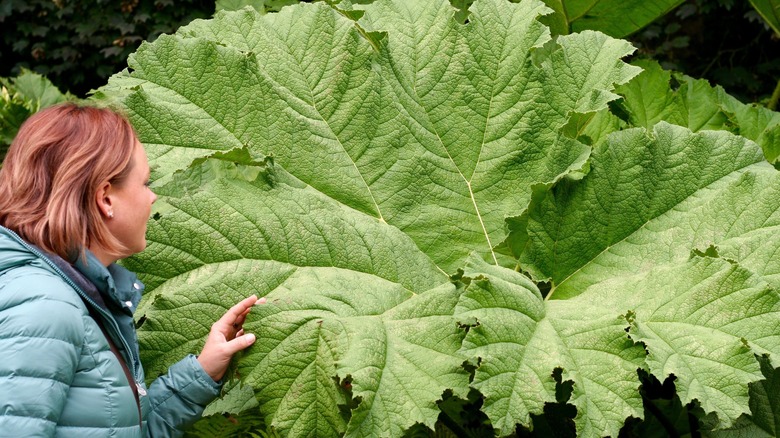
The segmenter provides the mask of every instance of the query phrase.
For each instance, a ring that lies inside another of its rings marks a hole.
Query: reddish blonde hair
[[[27,241],[72,262],[89,247],[94,244],[113,252],[122,253],[125,247],[108,231],[96,202],[97,190],[105,182],[120,186],[133,167],[132,156],[137,140],[135,132],[126,118],[112,110],[68,103],[47,108],[35,114],[23,123],[11,145],[0,171],[0,224],[14,231]]]

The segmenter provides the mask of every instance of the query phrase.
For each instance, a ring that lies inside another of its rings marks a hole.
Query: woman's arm
[[[200,365],[194,355],[190,355],[171,366],[166,374],[154,380],[147,391],[150,404],[150,410],[146,417],[146,434],[150,437],[181,437],[187,428],[200,418],[204,408],[220,394],[221,384],[212,380]]]
[[[186,428],[199,419],[207,404],[217,397],[221,388],[221,380],[225,373],[232,357],[235,353],[248,347],[254,342],[255,338],[252,334],[244,334],[242,325],[253,305],[258,302],[264,303],[265,299],[258,300],[254,295],[229,308],[225,315],[212,325],[211,330],[201,353],[197,358],[191,355],[170,367],[167,374],[155,380],[149,388],[151,410],[147,417],[147,435],[152,437],[169,436],[181,436]]]
[[[70,387],[79,363],[84,335],[84,311],[71,303],[52,299],[52,290],[63,290],[63,283],[46,275],[31,273],[28,269],[23,281],[14,281],[21,273],[6,273],[0,286],[0,370],[0,436],[53,436],[65,405]],[[69,289],[62,293],[73,294]],[[39,293],[35,290],[47,291]]]

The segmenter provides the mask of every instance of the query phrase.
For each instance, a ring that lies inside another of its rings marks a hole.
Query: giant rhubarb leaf
[[[176,358],[198,347],[208,327],[204,324],[248,292],[269,297],[269,303],[254,310],[255,321],[245,325],[261,339],[256,349],[241,362],[240,372],[257,390],[261,411],[273,418],[273,426],[296,435],[315,431],[318,435],[333,436],[346,428],[338,407],[346,402],[334,378],[350,379],[354,396],[364,400],[353,414],[351,434],[362,436],[397,435],[416,422],[434,424],[436,403],[444,389],[451,388],[462,395],[467,385],[467,375],[461,366],[464,359],[457,354],[463,335],[452,315],[459,293],[442,272],[400,231],[337,203],[267,163],[257,167],[210,160],[196,165],[159,190],[164,212],[151,224],[149,252],[167,252],[162,266],[158,257],[129,263],[134,269],[171,277],[147,279],[160,282],[146,302],[154,301],[140,336],[149,373],[158,374]]]
[[[132,73],[114,78],[104,92],[120,87],[134,91],[123,99],[154,162],[158,178],[186,165],[188,160],[245,145],[255,154],[275,155],[276,161],[299,179],[340,202],[386,222],[407,234],[448,273],[456,270],[473,250],[491,257],[491,248],[502,238],[504,216],[528,203],[531,184],[551,182],[584,162],[590,148],[559,133],[573,113],[595,112],[616,97],[610,90],[639,72],[618,60],[631,51],[630,44],[591,32],[564,38],[533,60],[533,49],[549,40],[549,32],[535,19],[547,9],[538,1],[516,5],[499,0],[475,3],[469,27],[453,21],[454,11],[446,1],[426,2],[377,2],[369,6],[361,23],[366,30],[389,33],[378,53],[351,22],[324,5],[303,5],[263,17],[252,11],[219,15],[212,21],[197,21],[174,36],[165,36],[139,50],[129,61]]]
[[[756,144],[727,132],[694,132],[665,123],[600,136],[592,151],[586,136],[592,116],[618,97],[614,90],[640,71],[620,60],[632,50],[629,44],[592,31],[552,39],[537,19],[550,10],[539,1],[480,0],[472,6],[468,24],[459,23],[447,1],[380,0],[366,6],[303,4],[262,16],[250,9],[215,15],[143,46],[99,94],[125,107],[149,153],[160,199],[148,233],[149,249],[124,263],[141,274],[148,287],[139,315],[143,359],[150,377],[201,345],[211,323],[240,298],[256,292],[269,300],[252,311],[245,327],[259,336],[256,344],[238,359],[237,373],[253,389],[259,405],[240,403],[264,416],[266,424],[289,436],[398,436],[417,423],[432,427],[438,416],[437,402],[448,391],[465,398],[470,386],[484,394],[483,409],[500,435],[509,433],[556,400],[556,378],[574,384],[569,402],[577,408],[576,427],[581,436],[617,435],[626,418],[643,416],[637,368],[644,368],[661,379],[674,373],[682,400],[696,400],[726,428],[749,410],[748,387],[762,377],[755,354],[767,355],[777,367],[778,281],[778,176]],[[530,277],[553,285],[546,300]]]
[[[512,223],[527,225],[510,235],[523,265],[537,278],[551,281],[550,305],[573,298],[604,303],[607,298],[630,310],[631,338],[646,345],[648,369],[661,378],[675,374],[682,402],[699,401],[707,412],[716,412],[725,427],[747,411],[748,383],[762,378],[754,354],[779,351],[780,339],[775,328],[780,321],[780,307],[777,290],[780,268],[774,256],[780,248],[776,233],[780,218],[780,174],[764,160],[758,145],[724,132],[704,132],[698,134],[664,123],[657,125],[651,138],[641,128],[612,134],[604,145],[593,152],[590,173],[580,181],[563,181],[549,191],[540,191],[525,214]]]
[[[777,395],[780,391],[780,369],[773,368],[765,356],[760,361],[762,372],[766,380],[750,385],[751,396],[750,405],[752,414],[740,418],[732,428],[712,433],[713,438],[765,438],[776,437],[780,432],[780,400]]]

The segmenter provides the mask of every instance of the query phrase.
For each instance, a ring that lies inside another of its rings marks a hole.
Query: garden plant
[[[151,379],[177,358],[200,347],[213,320],[235,301],[254,293],[269,300],[252,311],[244,327],[257,334],[258,342],[239,358],[224,398],[211,406],[192,434],[375,437],[414,435],[461,436],[551,434],[578,436],[777,436],[780,419],[780,294],[780,173],[780,114],[740,102],[703,81],[664,71],[655,62],[627,62],[634,48],[627,42],[590,29],[554,37],[543,20],[554,11],[538,0],[476,0],[465,17],[445,0],[378,0],[370,4],[298,4],[264,16],[251,8],[222,12],[144,44],[128,59],[128,69],[112,77],[94,97],[126,111],[149,154],[158,201],[149,227],[147,251],[123,263],[142,277],[148,290],[137,312],[143,361]]]

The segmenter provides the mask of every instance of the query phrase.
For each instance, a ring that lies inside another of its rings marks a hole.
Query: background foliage
[[[142,41],[152,41],[162,33],[169,33],[196,18],[204,18],[210,16],[214,9],[213,0],[93,0],[87,1],[51,0],[4,0],[0,6],[0,76],[14,76],[20,73],[22,68],[27,68],[46,76],[62,90],[67,90],[82,97],[90,90],[101,86],[110,75],[125,67],[127,56],[138,48]]]
[[[678,8],[628,38],[637,45],[639,56],[657,60],[667,69],[683,72],[693,77],[708,79],[713,84],[720,85],[743,102],[758,102],[766,105],[780,79],[780,39],[748,1],[737,0],[689,0]]]
[[[138,48],[142,41],[154,41],[161,33],[170,33],[193,19],[211,16],[216,9],[233,10],[249,4],[262,11],[275,11],[297,0],[217,0],[216,6],[214,0],[77,0],[4,0],[0,5],[0,77],[17,76],[24,67],[46,76],[60,89],[84,97],[88,91],[102,86],[109,76],[125,67],[127,56]],[[639,56],[651,57],[661,62],[664,67],[709,80],[721,86],[744,102],[768,102],[780,76],[780,42],[748,1],[735,0],[662,0],[656,11],[672,11],[627,38],[640,48]],[[561,33],[595,27],[615,37],[626,37],[603,28],[601,22],[589,23],[568,23],[556,29]],[[559,0],[546,0],[553,9],[561,9],[566,2]],[[457,7],[466,8],[473,0],[450,0]],[[625,7],[636,7],[627,2]],[[773,3],[765,0],[759,3]]]
[[[0,163],[5,156],[7,149],[22,123],[31,115],[41,109],[54,104],[69,100],[77,100],[75,96],[68,93],[64,94],[46,78],[36,73],[23,70],[19,76],[12,78],[0,78]]]

